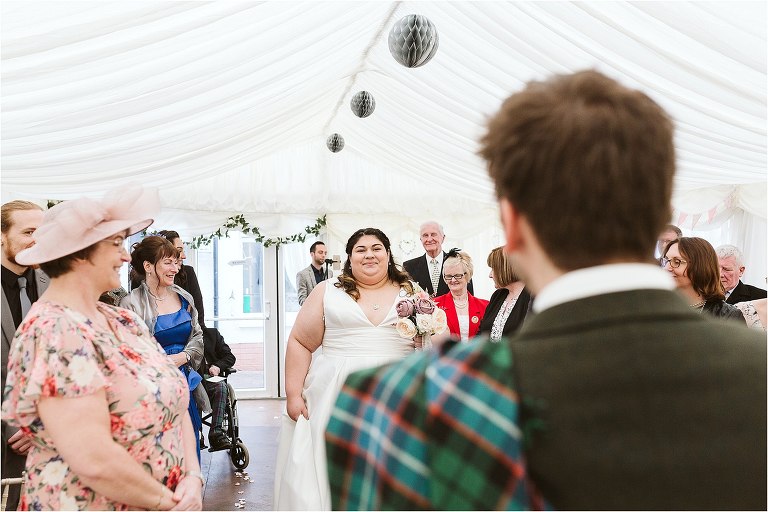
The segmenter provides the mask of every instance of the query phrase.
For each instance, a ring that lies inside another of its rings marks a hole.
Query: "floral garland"
[[[242,214],[229,217],[223,226],[210,235],[200,235],[192,239],[191,247],[196,249],[204,245],[210,244],[214,238],[227,237],[230,229],[235,229],[240,231],[244,234],[252,234],[257,242],[262,243],[266,248],[274,245],[278,248],[283,244],[299,242],[303,243],[308,235],[318,236],[323,227],[326,225],[326,215],[317,218],[315,224],[304,228],[304,232],[297,233],[286,237],[268,238],[261,234],[258,227],[250,225]]]

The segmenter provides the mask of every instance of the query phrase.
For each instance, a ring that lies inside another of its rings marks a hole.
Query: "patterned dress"
[[[90,395],[103,388],[106,393],[113,439],[119,444],[157,480],[174,490],[184,466],[183,453],[182,420],[187,412],[189,393],[185,379],[150,335],[146,326],[133,312],[101,303],[97,307],[110,324],[111,332],[105,332],[80,313],[63,305],[37,300],[17,332],[9,357],[9,368],[2,407],[3,417],[32,438],[32,446],[26,462],[27,479],[19,508],[38,510],[128,510],[127,504],[113,501],[84,485],[59,454],[37,412],[37,403],[44,397],[76,398]]]

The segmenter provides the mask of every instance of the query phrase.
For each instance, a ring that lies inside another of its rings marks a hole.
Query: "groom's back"
[[[766,507],[766,345],[764,336],[739,325],[725,325],[693,313],[672,291],[638,290],[582,299],[551,308],[534,317],[513,344],[515,377],[523,406],[523,425],[533,427],[526,455],[532,480],[555,509],[762,509]],[[637,304],[645,304],[643,313],[638,312]]]

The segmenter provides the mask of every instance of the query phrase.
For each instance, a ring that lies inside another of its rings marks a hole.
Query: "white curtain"
[[[164,210],[158,225],[177,228],[187,236],[215,231],[230,215],[240,213],[272,234],[291,234],[327,212],[330,218],[356,215],[351,222],[329,221],[329,231],[340,234],[368,219],[411,232],[422,218],[442,219],[451,233],[462,233],[466,224],[478,227],[455,240],[469,246],[473,235],[492,239],[498,222],[493,190],[477,150],[487,119],[507,96],[531,80],[592,67],[648,93],[675,118],[678,167],[673,205],[686,230],[713,228],[735,217],[743,227],[728,235],[758,262],[751,248],[765,247],[766,189],[766,2],[171,2],[0,2],[2,199],[25,198],[40,201],[98,194],[132,180],[161,187]],[[434,59],[423,67],[408,70],[395,62],[388,51],[387,34],[394,21],[411,12],[428,16],[440,33],[440,47]],[[349,109],[350,96],[361,89],[373,93],[377,110],[369,118],[357,119]],[[329,153],[324,143],[332,132],[343,134],[347,146],[338,154]]]

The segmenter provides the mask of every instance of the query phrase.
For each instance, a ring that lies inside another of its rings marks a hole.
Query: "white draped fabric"
[[[677,126],[678,173],[671,221],[681,224],[686,233],[717,233],[716,242],[731,241],[747,249],[753,283],[766,284],[766,2],[233,2],[68,2],[6,1],[0,4],[2,59],[2,197],[43,200],[92,195],[133,180],[160,187],[165,209],[159,223],[193,235],[212,232],[231,214],[241,213],[271,234],[291,234],[327,212],[331,236],[343,240],[366,219],[400,233],[414,233],[423,219],[438,218],[460,241],[479,236],[487,241],[499,236],[492,186],[477,151],[486,120],[507,96],[529,80],[591,67],[647,92],[672,114]],[[387,34],[394,21],[411,12],[426,15],[440,32],[440,47],[433,61],[411,70],[396,63],[387,50]],[[349,111],[350,96],[366,89],[376,98],[376,113],[362,120]],[[325,148],[325,138],[336,131],[347,141],[344,150],[334,155]],[[481,261],[490,247],[477,245]]]

